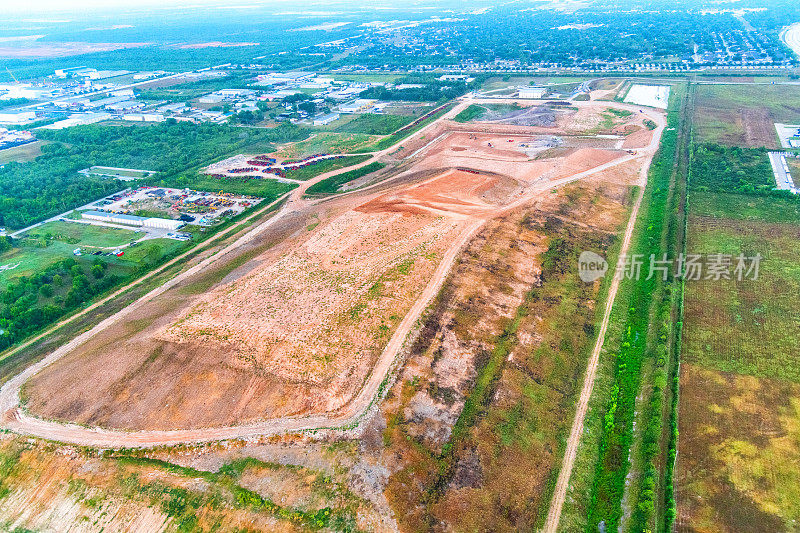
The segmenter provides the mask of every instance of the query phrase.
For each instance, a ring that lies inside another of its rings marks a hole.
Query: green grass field
[[[71,256],[75,246],[64,242],[54,241],[45,247],[27,246],[18,247],[0,254],[0,266],[13,266],[14,268],[0,270],[0,288],[4,288],[8,282],[23,276],[29,276],[54,264],[61,260]]]
[[[301,168],[290,170],[286,172],[286,178],[305,181],[324,173],[348,167],[362,162],[369,158],[369,155],[358,155],[356,156],[349,156],[338,159],[330,159],[322,161],[318,163]]]
[[[351,133],[371,135],[388,135],[412,122],[417,117],[410,115],[371,114],[363,114],[341,125],[336,127],[336,131],[346,133]]]
[[[461,123],[464,123],[480,119],[487,111],[486,107],[480,105],[472,104],[465,109],[459,113],[454,117],[454,121]]]
[[[140,238],[142,234],[131,230],[77,223],[56,221],[46,223],[25,233],[24,237],[48,237],[71,244],[96,247],[111,247],[123,245]]]
[[[20,162],[25,162],[34,160],[38,156],[42,155],[41,148],[44,144],[48,144],[48,141],[38,141],[15,147],[6,149],[0,151],[0,165],[2,165],[13,161]]]
[[[362,167],[327,178],[309,187],[306,192],[306,196],[327,195],[338,193],[341,186],[349,182],[377,171],[385,167],[384,163],[374,162]]]
[[[796,261],[800,253],[800,225],[691,216],[689,223],[688,253],[703,254],[721,253],[735,256],[742,253],[749,257],[762,254],[758,280],[706,280],[687,282],[685,309],[687,326],[684,337],[683,360],[707,368],[756,376],[776,378],[800,382],[800,307],[796,297],[800,292],[800,264]]]
[[[94,166],[89,169],[89,174],[103,176],[126,178],[134,178],[138,179],[147,177],[153,173],[152,171],[133,169],[117,169],[109,167],[98,166]]]
[[[289,144],[278,152],[281,157],[293,159],[321,153],[348,153],[364,151],[369,151],[372,144],[381,138],[380,136],[357,133],[346,133],[320,132],[306,140]]]
[[[687,253],[762,254],[758,280],[705,280],[686,283],[684,327],[680,389],[678,461],[676,469],[678,515],[696,530],[735,533],[742,531],[795,531],[800,517],[797,502],[800,498],[800,477],[797,466],[800,456],[800,311],[796,296],[800,290],[800,202],[790,198],[706,192],[691,193]]]
[[[88,254],[78,257],[73,256],[73,251],[80,247],[85,252],[92,251],[96,248],[108,249],[127,244],[140,237],[140,233],[129,230],[62,222],[52,222],[36,228],[28,233],[30,237],[19,240],[20,246],[0,254],[0,265],[18,265],[14,268],[0,271],[0,287],[21,276],[30,276],[64,259],[74,257],[78,260],[91,261],[96,257]],[[111,273],[128,274],[138,267],[145,256],[153,253],[152,246],[158,246],[160,255],[170,254],[187,243],[172,239],[150,239],[124,249],[125,253],[122,257],[110,256],[102,256],[102,260],[109,264]],[[48,233],[55,238],[47,239],[43,237]]]
[[[707,192],[696,191],[691,194],[692,215],[703,217],[728,218],[730,219],[800,224],[800,202],[790,198]]]
[[[758,127],[763,133],[763,141],[775,146],[777,142],[773,123],[791,123],[800,122],[800,86],[792,85],[765,85],[699,85],[696,90],[696,103],[694,117],[695,137],[698,142],[715,142],[723,144],[746,146],[746,127]],[[752,118],[742,116],[746,113],[759,110],[767,114],[761,124],[745,124],[749,122],[754,122]]]
[[[677,471],[679,508],[684,524],[691,524],[692,531],[712,531],[724,533],[738,533],[746,531],[796,531],[800,516],[800,471],[797,467],[800,444],[797,429],[800,425],[800,385],[791,382],[715,371],[691,364],[684,364],[681,371],[680,452]]]

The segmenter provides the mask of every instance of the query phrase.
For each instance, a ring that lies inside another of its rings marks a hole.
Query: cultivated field
[[[736,85],[699,85],[696,90],[696,102],[694,120],[697,141],[754,147],[779,148],[774,123],[800,123],[800,85],[754,85],[738,84]]]
[[[797,429],[800,418],[800,373],[797,326],[800,316],[795,296],[800,288],[800,278],[796,266],[800,216],[794,202],[785,199],[709,194],[697,195],[689,222],[688,253],[762,254],[758,280],[708,280],[687,282],[686,290],[679,421],[679,448],[676,476],[678,503],[677,531],[794,531],[799,517],[796,507],[800,453]]]

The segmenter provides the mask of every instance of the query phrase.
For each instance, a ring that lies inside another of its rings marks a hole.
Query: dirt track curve
[[[4,384],[0,391],[0,427],[18,433],[67,443],[104,448],[135,447],[149,447],[255,437],[322,429],[349,427],[357,423],[373,403],[415,323],[438,292],[462,248],[479,231],[486,219],[478,220],[469,225],[447,251],[423,292],[403,319],[382,352],[362,389],[340,412],[303,417],[273,419],[245,425],[211,428],[163,431],[126,431],[92,428],[42,419],[30,415],[19,406],[21,386],[39,371],[53,363],[90,338],[166,290],[260,235],[286,214],[311,201],[302,197],[307,187],[332,175],[366,165],[396,150],[405,140],[392,147],[375,153],[370,159],[348,168],[323,174],[305,183],[291,192],[285,205],[269,219],[254,227],[231,244],[147,294],[131,305],[60,347]],[[646,115],[659,125],[649,146],[635,153],[562,179],[534,184],[525,196],[493,213],[497,216],[517,208],[540,196],[542,192],[587,177],[632,160],[644,158],[645,162],[640,180],[646,181],[646,174],[664,127],[663,113],[645,110]],[[585,415],[585,406],[591,393],[600,349],[618,284],[614,281],[611,285],[606,311],[597,344],[590,360],[578,411],[568,445],[565,460],[553,500],[566,488]],[[489,100],[465,99],[444,115],[418,131],[412,137],[423,135],[440,121],[451,118],[470,104],[477,102],[509,102],[513,100]],[[639,111],[638,107],[612,102],[575,102],[576,106],[602,106]],[[626,251],[641,199],[641,192],[634,206],[625,236],[622,253]],[[563,502],[563,493],[558,508]]]

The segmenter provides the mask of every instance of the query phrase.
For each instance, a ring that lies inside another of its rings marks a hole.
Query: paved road
[[[784,154],[779,152],[770,152],[768,154],[776,183],[777,188],[783,190],[789,190],[794,191],[795,187],[794,182],[790,174],[786,170]]]
[[[800,57],[800,23],[794,23],[785,29],[781,34],[780,38],[784,41],[786,45],[790,47],[796,56]]]
[[[383,382],[392,368],[413,326],[440,289],[460,251],[485,223],[486,219],[472,221],[447,251],[423,292],[403,319],[381,354],[365,384],[356,396],[340,412],[303,417],[291,417],[268,420],[246,425],[188,430],[156,431],[126,431],[91,428],[36,418],[19,407],[19,392],[22,385],[39,371],[53,363],[90,338],[123,318],[143,304],[261,234],[284,215],[313,200],[303,199],[307,187],[329,176],[364,166],[397,149],[406,139],[393,146],[376,153],[368,160],[349,168],[327,173],[310,180],[292,192],[283,208],[271,218],[255,227],[225,248],[149,293],[136,302],[56,350],[6,383],[0,390],[0,411],[3,415],[2,427],[18,433],[87,446],[104,447],[149,447],[263,436],[329,428],[349,427],[358,423],[377,397]],[[541,196],[543,192],[598,173],[638,158],[651,160],[664,126],[663,115],[649,110],[647,115],[659,124],[650,147],[636,154],[630,154],[594,168],[559,180],[537,182],[517,201],[496,211],[493,215],[497,216],[517,208]],[[480,100],[464,99],[450,111],[411,136],[422,136],[442,120],[451,118],[467,106]],[[574,105],[590,107],[614,107],[629,109],[637,106],[608,102],[579,102]],[[596,372],[598,351],[590,362],[588,374]],[[613,283],[608,305],[612,304],[616,290]],[[640,200],[634,206],[633,221]],[[604,334],[607,316],[600,331]],[[626,231],[626,243],[631,238]],[[646,179],[646,168],[642,178]]]

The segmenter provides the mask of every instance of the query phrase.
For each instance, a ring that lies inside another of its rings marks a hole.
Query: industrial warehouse
[[[178,229],[184,225],[184,221],[152,217],[139,217],[141,216],[105,212],[93,210],[82,212],[82,218],[90,220],[95,220],[103,222],[148,228],[164,229],[173,231]]]

